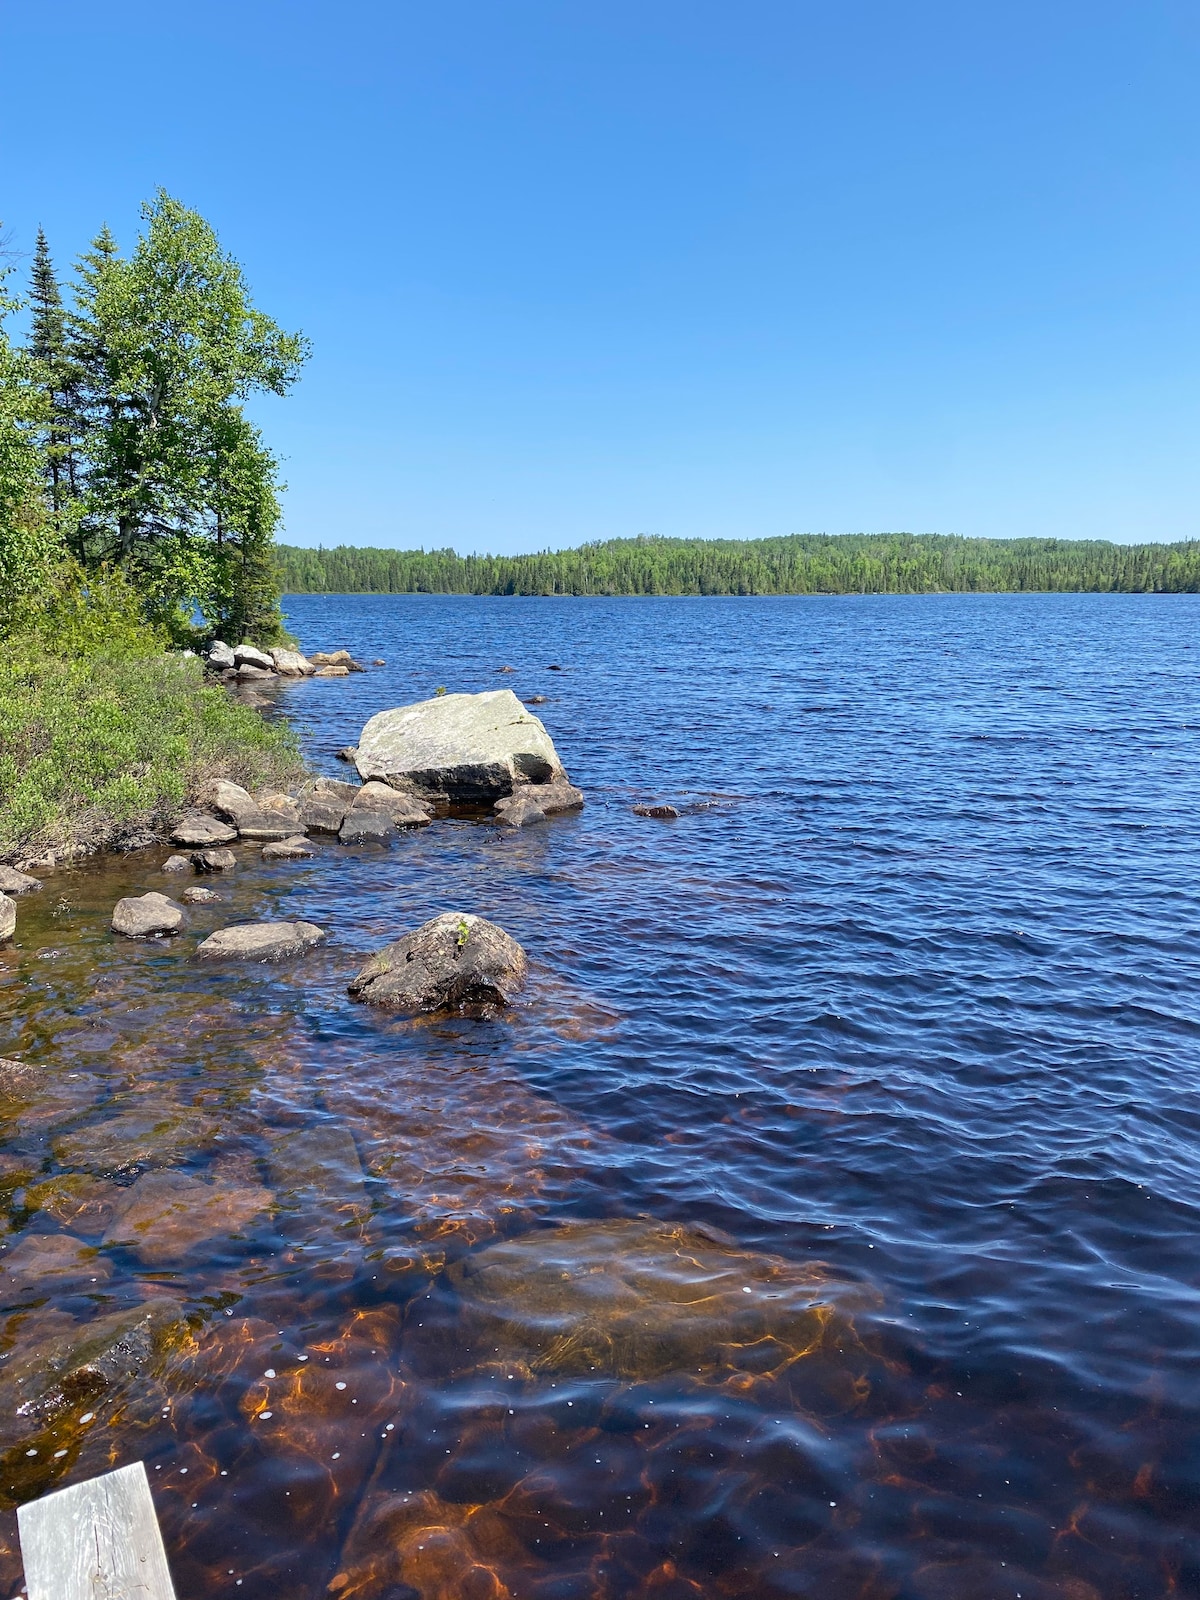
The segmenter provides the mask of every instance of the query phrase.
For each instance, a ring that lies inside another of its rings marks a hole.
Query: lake
[[[180,1596],[465,1600],[785,1600],[1125,1600],[1200,1592],[1200,836],[1200,596],[983,596],[594,600],[296,595],[284,607],[302,646],[387,661],[358,676],[287,684],[274,697],[326,774],[372,712],[449,691],[507,688],[532,697],[587,808],[515,834],[476,818],[439,821],[385,849],[320,845],[315,860],[265,865],[252,847],[169,945],[114,940],[107,920],[119,895],[172,887],[159,849],[49,873],[4,952],[0,1054],[47,1067],[46,1081],[10,1092],[0,1179],[9,1209],[0,1380],[0,1584],[20,1593],[14,1504],[129,1459],[145,1458]],[[533,978],[511,1013],[400,1020],[352,1003],[345,987],[367,954],[443,909],[481,913],[524,944]],[[227,922],[273,916],[316,922],[328,943],[282,967],[215,969],[190,960],[198,938]],[[44,1417],[21,1407],[28,1362],[95,1324],[117,1339],[99,1380]],[[137,1231],[126,1191],[150,1175],[166,1222]],[[671,803],[675,821],[634,815],[639,801]]]

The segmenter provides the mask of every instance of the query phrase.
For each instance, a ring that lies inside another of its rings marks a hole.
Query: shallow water
[[[107,921],[119,895],[181,885],[157,872],[166,850],[54,872],[20,907],[17,944],[1,953],[0,1055],[44,1066],[41,1077],[5,1080],[0,1345],[0,1594],[20,1592],[14,1504],[138,1456],[146,1459],[180,1594],[398,1600],[843,1596],[916,1600],[1112,1600],[1200,1592],[1200,1381],[1197,1377],[1200,1070],[1200,599],[1111,596],[595,601],[309,596],[286,602],[302,644],[388,660],[362,676],[289,685],[277,696],[326,772],[372,711],[448,688],[547,694],[541,714],[588,808],[515,836],[473,821],[442,821],[383,850],[321,846],[315,861],[264,866],[252,846],[169,944],[116,940]],[[367,952],[444,908],[492,916],[526,946],[535,971],[511,1014],[398,1021],[349,1002],[344,987]],[[199,937],[228,921],[275,915],[318,922],[329,943],[284,966],[217,969],[190,961]],[[56,1392],[45,1367],[61,1351],[84,1376]],[[646,798],[679,806],[673,823],[631,814]]]

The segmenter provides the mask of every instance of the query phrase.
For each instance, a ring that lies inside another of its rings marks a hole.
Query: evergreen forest
[[[752,595],[1056,591],[1176,593],[1200,591],[1200,542],[1124,545],[1105,542],[1045,539],[988,540],[935,535],[797,535],[740,541],[642,537],[593,543],[574,549],[512,557],[458,556],[453,550],[407,551],[339,545],[333,549],[277,546],[282,586],[288,593],[440,593],[482,595]]]

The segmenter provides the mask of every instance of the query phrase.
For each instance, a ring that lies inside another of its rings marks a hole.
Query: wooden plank
[[[28,1600],[176,1600],[144,1465],[140,1461],[56,1492],[18,1508],[18,1524]]]

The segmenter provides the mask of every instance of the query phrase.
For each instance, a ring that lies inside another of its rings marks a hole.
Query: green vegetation
[[[746,595],[1046,591],[1135,592],[1200,592],[1200,542],[1122,546],[1104,542],[1039,539],[990,540],[931,535],[886,534],[882,535],[800,535],[754,540],[695,540],[642,537],[589,544],[577,549],[515,557],[459,556],[451,550],[405,551],[339,546],[329,550],[276,546],[282,586],[286,593],[438,593],[492,595]]]
[[[252,305],[243,274],[202,218],[162,192],[143,209],[144,231],[127,258],[104,228],[78,263],[68,309],[43,234],[38,235],[26,307],[11,292],[12,265],[0,266],[0,854],[9,856],[63,845],[108,843],[169,816],[209,777],[222,773],[251,784],[285,780],[301,766],[291,734],[203,683],[199,660],[170,649],[214,636],[266,645],[283,639],[273,545],[279,518],[277,463],[242,408],[254,392],[285,393],[308,353],[303,337],[286,333]],[[16,344],[7,325],[24,308],[29,312],[26,344]]]

